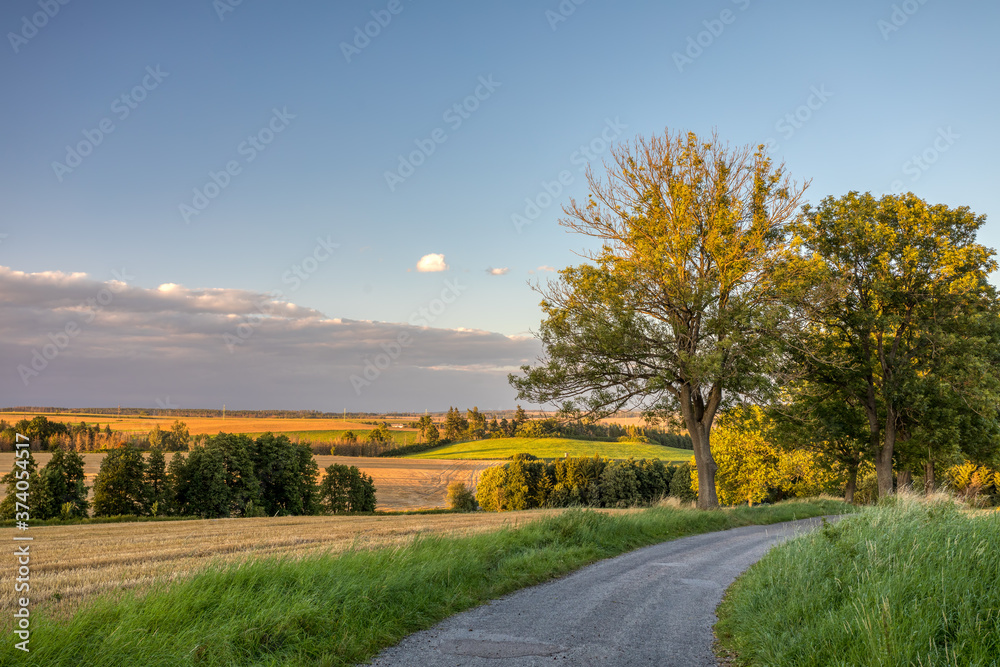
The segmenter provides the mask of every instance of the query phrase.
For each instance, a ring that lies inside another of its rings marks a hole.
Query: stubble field
[[[31,593],[33,610],[43,609],[58,616],[71,614],[90,598],[103,592],[112,594],[146,587],[156,582],[181,580],[216,560],[229,562],[275,556],[294,558],[319,551],[336,552],[406,544],[422,535],[468,535],[520,524],[561,510],[537,510],[513,513],[486,513],[377,516],[313,516],[48,526],[31,528]],[[0,589],[13,590],[14,567],[0,568]],[[1,616],[9,622],[14,596],[0,597]],[[3,529],[9,535],[13,528]]]

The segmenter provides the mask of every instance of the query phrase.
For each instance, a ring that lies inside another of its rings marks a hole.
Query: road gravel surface
[[[687,537],[650,546],[593,564],[557,580],[522,590],[450,618],[428,630],[414,634],[379,654],[371,664],[379,666],[468,666],[513,667],[541,665],[697,667],[718,665],[713,651],[715,611],[727,586],[778,542],[817,527],[822,519],[815,518],[765,526],[751,526]]]

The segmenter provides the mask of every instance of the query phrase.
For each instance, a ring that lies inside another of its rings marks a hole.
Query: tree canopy
[[[698,507],[717,507],[710,433],[717,412],[735,398],[771,393],[785,311],[789,245],[788,231],[805,188],[792,182],[782,165],[775,165],[761,147],[729,147],[713,137],[668,133],[614,148],[605,181],[588,171],[589,194],[586,203],[570,202],[561,223],[570,230],[597,240],[601,249],[583,255],[589,262],[562,271],[558,280],[539,288],[545,318],[538,333],[547,357],[537,367],[523,366],[523,374],[509,376],[521,399],[561,405],[565,411],[595,417],[638,406],[652,417],[672,417],[679,413],[692,438],[699,479]]]

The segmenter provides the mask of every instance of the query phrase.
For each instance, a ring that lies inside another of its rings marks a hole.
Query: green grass
[[[518,453],[526,452],[541,458],[561,458],[566,454],[572,457],[599,455],[611,459],[642,458],[660,459],[668,461],[688,461],[693,455],[692,451],[673,448],[653,444],[639,443],[590,441],[562,438],[535,438],[513,437],[455,443],[412,455],[405,458],[434,459],[504,459]]]
[[[315,555],[296,560],[268,559],[208,568],[187,581],[159,585],[143,597],[127,593],[118,602],[104,597],[62,623],[39,614],[32,617],[32,651],[27,655],[13,648],[13,640],[0,644],[0,664],[79,665],[350,665],[365,660],[413,632],[430,627],[443,618],[525,586],[536,584],[600,559],[650,544],[688,535],[753,524],[765,524],[843,511],[845,506],[837,501],[790,502],[774,506],[711,511],[659,507],[615,516],[591,511],[571,510],[517,527],[468,537],[419,537],[406,546],[332,555]]]
[[[297,431],[288,431],[272,432],[276,435],[285,435],[290,438],[297,437],[301,440],[314,442],[328,442],[340,439],[349,430],[301,430]],[[390,429],[390,433],[395,443],[403,445],[416,443],[417,433],[413,431],[403,431]],[[357,429],[352,432],[362,441],[369,431]],[[255,438],[261,436],[263,432],[245,434]]]
[[[716,631],[723,646],[740,656],[737,664],[804,667],[826,665],[874,666],[937,665],[983,666],[1000,664],[1000,513],[975,516],[946,501],[925,504],[903,496],[775,548],[731,587],[720,611]]]

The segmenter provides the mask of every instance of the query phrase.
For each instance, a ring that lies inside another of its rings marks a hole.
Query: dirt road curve
[[[715,610],[726,587],[775,543],[816,526],[821,519],[808,519],[769,526],[754,526],[684,538],[655,545],[589,566],[561,579],[521,591],[453,617],[426,631],[412,635],[399,644],[381,653],[372,664],[380,666],[517,666],[562,664],[571,665],[686,667],[717,666],[712,649]]]

